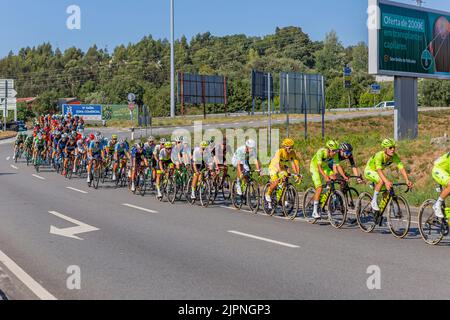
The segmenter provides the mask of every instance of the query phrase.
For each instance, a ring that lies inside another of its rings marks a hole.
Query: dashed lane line
[[[227,231],[230,233],[241,236],[249,238],[266,242],[295,249],[300,248],[299,246],[287,243],[274,240],[254,235],[231,230],[232,231]]]

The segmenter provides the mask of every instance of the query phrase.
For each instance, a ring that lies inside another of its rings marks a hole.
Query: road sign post
[[[8,80],[5,80],[5,96],[4,105],[5,103],[4,110],[4,126],[3,128],[6,133],[7,126],[7,122],[8,112],[7,108],[8,102]]]

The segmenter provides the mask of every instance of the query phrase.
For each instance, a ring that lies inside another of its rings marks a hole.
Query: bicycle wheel
[[[331,196],[328,202],[328,212],[329,220],[331,224],[334,228],[339,229],[345,224],[347,216],[347,207],[345,197],[343,193],[339,190],[335,190]]]
[[[406,200],[401,196],[397,196],[396,198],[392,199],[389,205],[388,221],[388,225],[391,232],[396,238],[400,239],[404,239],[408,234],[410,229],[411,221],[411,217],[410,208]]]
[[[359,197],[359,192],[354,188],[348,188],[348,189],[345,193],[345,197],[347,205],[348,210],[355,210],[356,208],[357,201]]]
[[[70,180],[72,177],[73,162],[70,160],[69,159],[68,164],[66,170],[66,178]]]
[[[298,198],[298,193],[294,186],[291,185],[290,184],[284,193],[282,199],[282,209],[285,216],[285,217],[289,217],[291,220],[295,220],[297,216],[299,211]]]
[[[244,198],[243,194],[239,195],[237,191],[238,182],[235,180],[234,182],[233,180],[231,197],[232,203],[233,205],[236,209],[241,210],[244,203]],[[242,194],[242,189],[241,192]]]
[[[122,179],[122,170],[119,170],[117,174],[116,172],[116,176],[115,187],[118,188],[121,183]]]
[[[169,179],[167,186],[167,197],[169,202],[173,204],[175,203],[177,195],[177,181],[176,177],[171,177],[173,178]]]
[[[222,186],[221,188],[222,194],[224,201],[229,201],[231,197],[232,187],[231,179],[230,176],[227,175],[222,181]]]
[[[436,218],[433,207],[437,201],[434,200],[426,200],[420,209],[418,218],[419,226],[419,230],[422,237],[425,242],[430,245],[437,245],[443,240],[444,236],[443,232],[444,228],[443,229],[442,219]]]
[[[214,177],[215,178],[210,180],[210,184],[212,188],[212,197],[211,202],[214,203],[217,199],[221,186],[221,179],[220,175],[217,175]]]
[[[262,197],[263,201],[263,209],[264,213],[270,216],[272,216],[274,215],[276,211],[277,203],[276,192],[274,191],[272,192],[271,197],[271,202],[269,203],[266,198],[266,195],[270,186],[270,183],[269,183],[265,186]]]
[[[304,218],[306,219],[308,223],[314,224],[318,221],[312,217],[314,209],[314,200],[315,192],[316,192],[314,188],[311,188],[306,191],[303,198],[302,209],[302,210]]]
[[[191,194],[192,189],[193,177],[190,177],[187,184],[186,183],[185,190],[185,194],[188,202],[192,205],[194,205],[196,201],[196,199],[192,199]],[[195,193],[197,197],[198,195],[197,188],[195,188]]]
[[[371,205],[372,200],[372,196],[368,193],[364,192],[360,196],[357,203],[356,212],[356,216],[358,224],[361,230],[366,233],[371,233],[375,229],[376,225],[376,218]]]
[[[143,197],[145,196],[146,192],[146,178],[145,174],[141,172],[139,175],[139,178],[137,186],[139,190],[140,195]]]
[[[99,168],[95,168],[94,173],[94,189],[98,190],[99,184],[101,177],[101,169]]]
[[[257,214],[259,210],[260,204],[260,191],[259,186],[254,182],[252,181],[248,184],[246,192],[247,198],[247,204],[250,210],[253,214]]]
[[[198,194],[199,192],[200,203],[202,207],[206,208],[211,204],[212,196],[212,192],[209,180],[207,180],[200,183],[199,190]]]

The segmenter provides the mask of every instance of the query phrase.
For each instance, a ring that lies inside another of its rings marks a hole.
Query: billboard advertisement
[[[76,116],[83,117],[84,120],[93,121],[101,121],[102,119],[102,106],[100,105],[73,105],[65,104],[64,103],[62,112],[64,116],[65,115],[71,114],[74,118]]]
[[[369,74],[405,76],[423,78],[450,79],[450,13],[383,0],[369,0],[369,18],[368,22],[369,32]]]

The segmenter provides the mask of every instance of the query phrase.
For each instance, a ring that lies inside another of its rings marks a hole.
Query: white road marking
[[[66,188],[71,190],[74,191],[84,194],[87,194],[88,192],[77,189],[70,187],[66,187]]]
[[[46,179],[38,175],[34,174],[31,175],[34,177],[42,180],[46,180]]]
[[[30,276],[19,266],[10,258],[4,253],[0,249],[0,262],[6,266],[19,280],[41,300],[57,300],[57,298],[50,293],[44,288],[36,281]]]
[[[10,156],[9,155],[6,159],[8,162],[10,160]]]
[[[9,165],[12,166],[10,167],[16,170],[20,169],[19,168],[13,165]]]
[[[291,248],[300,248],[299,246],[291,244],[273,240],[270,239],[257,236],[236,231],[227,231],[230,233],[246,237],[250,238],[267,242],[283,246]]]
[[[49,211],[49,213],[58,217],[65,220],[77,225],[76,227],[72,227],[63,229],[60,229],[53,226],[50,227],[50,234],[53,234],[70,238],[79,240],[83,240],[83,239],[75,235],[77,234],[86,233],[101,230],[97,228],[86,224],[77,220],[73,219],[55,211]]]
[[[121,205],[139,210],[144,211],[146,212],[155,214],[159,212],[157,211],[156,211],[148,209],[133,205],[125,203]]]

